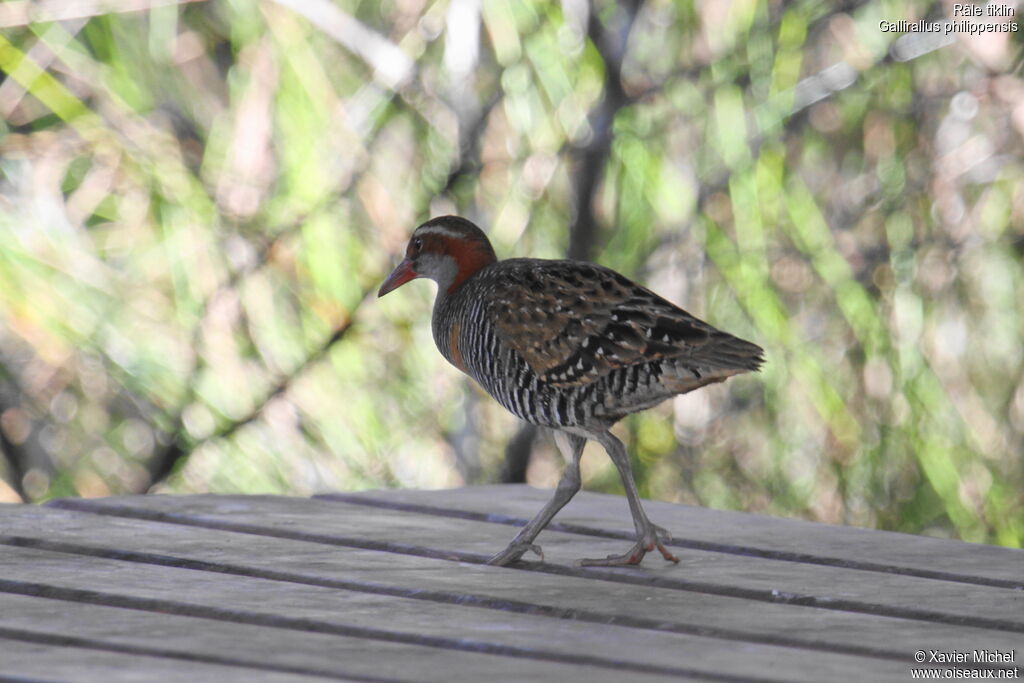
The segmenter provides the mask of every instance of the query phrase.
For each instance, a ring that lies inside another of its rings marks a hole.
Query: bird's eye
[[[415,252],[419,252],[422,247],[422,238],[415,238],[412,242],[412,247]]]

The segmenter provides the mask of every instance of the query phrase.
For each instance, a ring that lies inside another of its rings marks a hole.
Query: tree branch
[[[598,231],[597,219],[594,210],[594,199],[609,156],[614,137],[612,128],[617,112],[634,101],[625,91],[622,84],[621,73],[631,31],[642,3],[638,0],[630,0],[621,4],[612,21],[614,25],[604,26],[592,8],[588,18],[587,33],[589,39],[599,51],[605,64],[604,95],[590,113],[588,118],[592,132],[589,142],[583,147],[573,151],[576,162],[576,172],[573,184],[573,211],[569,234],[568,259],[591,260]]]

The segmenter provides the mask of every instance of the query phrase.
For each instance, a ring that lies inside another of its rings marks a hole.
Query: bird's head
[[[426,222],[416,228],[408,244],[404,260],[399,263],[382,285],[378,293],[379,298],[415,278],[425,277],[437,281],[439,293],[451,294],[470,276],[485,266],[495,262],[497,258],[489,241],[481,229],[466,219],[455,216],[442,216]]]

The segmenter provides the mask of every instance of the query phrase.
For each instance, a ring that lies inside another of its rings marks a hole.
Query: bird
[[[676,396],[745,372],[758,370],[764,359],[762,347],[719,330],[615,271],[586,261],[527,258],[498,259],[486,233],[468,219],[458,216],[437,216],[414,229],[403,257],[378,290],[380,298],[416,278],[434,279],[437,289],[432,314],[432,336],[443,358],[470,377],[507,410],[527,422],[554,430],[567,463],[551,499],[488,564],[506,567],[530,551],[545,559],[534,539],[581,488],[580,459],[588,439],[605,448],[622,481],[636,533],[636,542],[625,553],[577,561],[582,566],[635,565],[656,548],[667,561],[679,562],[665,544],[672,541],[669,532],[651,522],[643,508],[624,443],[609,431],[617,421]]]

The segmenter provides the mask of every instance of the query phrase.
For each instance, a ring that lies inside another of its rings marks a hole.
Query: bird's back
[[[626,415],[653,406],[663,400],[759,367],[763,359],[760,347],[720,331],[612,270],[585,262],[511,258],[482,268],[436,305],[433,324],[435,340],[444,357],[471,376],[508,410],[529,422],[557,428],[606,428]]]

